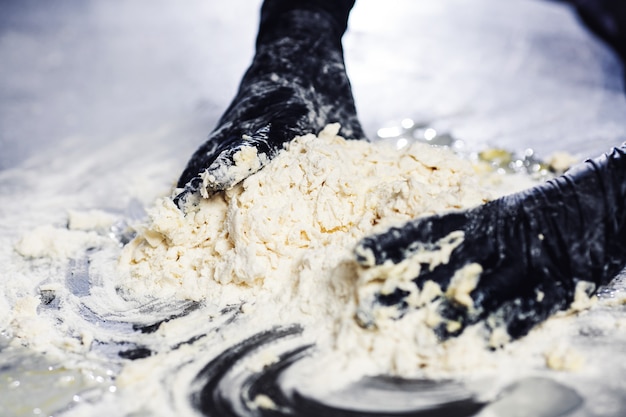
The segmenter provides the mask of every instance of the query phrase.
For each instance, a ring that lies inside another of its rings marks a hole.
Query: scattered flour
[[[46,225],[37,228],[26,234],[16,243],[15,248],[18,253],[25,257],[34,258],[42,258],[65,259],[73,257],[83,252],[86,248],[93,247],[98,247],[102,245],[104,239],[93,231],[72,230]]]
[[[72,230],[95,231],[108,231],[117,219],[117,217],[107,212],[100,210],[90,210],[86,211],[72,210],[68,210],[68,229]]]
[[[558,173],[562,173],[568,170],[572,166],[580,162],[580,158],[577,157],[567,152],[560,151],[562,152],[555,152],[548,158],[547,162],[550,168],[554,171]]]
[[[584,366],[585,358],[582,354],[575,349],[567,345],[559,344],[545,352],[546,364],[551,369],[562,371],[578,371]]]

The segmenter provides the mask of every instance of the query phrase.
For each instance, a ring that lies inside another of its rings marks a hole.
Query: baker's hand
[[[601,38],[619,54],[623,63],[626,59],[626,4],[620,0],[560,0],[573,5],[583,23],[597,35]]]
[[[399,318],[412,308],[437,305],[438,319],[432,324],[442,339],[460,334],[466,326],[484,320],[489,329],[504,328],[511,338],[518,338],[557,311],[567,309],[573,302],[577,291],[585,291],[589,296],[601,285],[608,283],[626,264],[626,144],[608,154],[575,167],[562,176],[523,192],[498,199],[470,210],[414,220],[399,228],[393,228],[382,234],[365,238],[358,244],[355,254],[362,269],[358,319],[363,326],[375,326],[378,317],[391,315]],[[403,277],[389,275],[390,271],[402,271]]]
[[[180,208],[189,195],[200,193],[206,197],[212,193],[230,188],[261,168],[281,150],[284,144],[296,136],[308,133],[318,133],[326,124],[337,122],[341,124],[340,134],[347,138],[362,139],[364,135],[357,117],[350,85],[345,69],[341,41],[354,0],[266,0],[262,6],[261,18],[254,59],[242,80],[237,94],[206,142],[194,153],[177,183],[181,193],[174,199]]]

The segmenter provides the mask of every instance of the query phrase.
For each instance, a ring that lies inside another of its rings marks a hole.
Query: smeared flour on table
[[[320,134],[297,137],[268,165],[230,190],[192,201],[181,212],[168,197],[159,198],[148,211],[148,221],[133,225],[138,235],[121,249],[118,234],[111,236],[111,224],[119,233],[118,217],[98,211],[70,211],[67,226],[43,226],[20,238],[14,247],[25,261],[50,267],[44,259],[54,260],[55,270],[35,284],[36,292],[24,283],[0,301],[4,327],[14,342],[62,359],[71,369],[88,369],[109,385],[100,394],[102,408],[115,403],[121,413],[150,410],[187,410],[186,388],[201,365],[221,351],[261,330],[296,323],[304,326],[303,340],[315,345],[315,352],[288,370],[281,382],[308,392],[327,393],[365,375],[389,375],[418,378],[464,378],[495,387],[525,373],[554,368],[563,371],[584,370],[588,357],[566,341],[580,330],[571,319],[593,304],[582,288],[574,309],[550,319],[521,340],[493,351],[488,348],[507,341],[504,334],[487,337],[481,324],[470,327],[459,337],[440,343],[431,329],[440,319],[430,301],[443,293],[435,283],[428,284],[412,298],[415,308],[400,319],[378,316],[376,329],[363,329],[356,320],[358,299],[382,279],[359,271],[354,261],[356,243],[364,237],[418,217],[476,206],[500,195],[533,185],[525,176],[512,181],[473,165],[449,150],[417,143],[402,149],[361,141],[347,141],[337,135],[339,125],[328,125]],[[479,265],[471,265],[453,280],[445,295],[468,307],[473,304],[469,295],[480,274]],[[109,337],[115,346],[136,344],[150,349],[147,357],[108,365],[110,346]],[[388,285],[400,286],[414,277],[411,264],[397,264]],[[608,316],[587,326],[608,332],[626,327],[622,322]],[[245,366],[259,370],[279,359],[270,352],[262,352]],[[144,334],[131,331],[125,323],[152,323],[160,317],[164,319]],[[442,262],[462,236],[452,235],[435,262]],[[272,408],[271,399],[261,396],[250,400],[257,407]],[[227,327],[216,330],[214,324],[233,313]],[[72,273],[65,279],[54,278],[69,263]],[[81,403],[67,412],[79,414],[91,406]],[[107,320],[110,326],[89,318],[93,315]],[[81,279],[89,281],[89,289],[83,286]],[[487,387],[481,394],[493,395]]]

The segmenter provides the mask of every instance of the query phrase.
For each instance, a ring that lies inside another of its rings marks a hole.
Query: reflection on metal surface
[[[427,122],[416,122],[410,118],[405,118],[398,122],[392,122],[377,131],[377,140],[381,142],[391,144],[399,150],[415,142],[425,143],[430,145],[450,148],[467,157],[487,164],[494,170],[501,173],[520,173],[529,175],[533,178],[539,180],[547,179],[552,176],[549,165],[537,156],[533,149],[527,148],[520,152],[499,148],[490,147],[479,151],[471,151],[464,140],[455,137],[451,133],[438,131]]]
[[[537,157],[533,149],[528,148],[520,153],[498,148],[490,148],[477,153],[478,159],[489,164],[496,170],[505,173],[521,173],[529,175],[537,179],[544,179],[550,177],[549,167],[547,163]]]
[[[79,370],[64,367],[44,355],[38,354],[23,348],[10,347],[4,344],[8,341],[0,334],[0,416],[49,416],[70,408],[75,404],[82,401],[98,399],[106,392],[114,392],[115,388],[112,371],[99,372],[85,369]]]
[[[583,404],[583,399],[575,390],[550,379],[537,377],[520,380],[508,387],[500,394],[500,398],[488,406],[480,416],[487,417],[505,416],[510,417],[524,417],[528,416],[539,417],[556,417],[569,415]]]
[[[427,122],[416,122],[410,118],[405,118],[398,122],[391,122],[388,125],[377,130],[377,140],[393,144],[397,149],[401,149],[413,143],[418,142],[426,143],[435,146],[449,147],[455,149],[459,149],[464,146],[464,142],[454,137],[451,133],[439,131],[434,128]]]
[[[227,349],[213,359],[199,372],[194,380],[190,400],[195,408],[207,416],[234,417],[259,416],[289,416],[310,417],[325,416],[342,417],[359,416],[468,417],[476,414],[484,405],[459,383],[454,381],[408,380],[382,376],[363,378],[337,391],[320,396],[306,394],[306,380],[301,380],[301,386],[289,388],[283,385],[281,375],[312,351],[312,345],[297,343],[297,339],[303,329],[297,325],[281,327],[258,333]],[[258,370],[246,363],[255,358],[259,351],[271,351],[277,359]],[[296,338],[296,343],[278,350],[281,340]],[[317,373],[326,373],[321,367]]]

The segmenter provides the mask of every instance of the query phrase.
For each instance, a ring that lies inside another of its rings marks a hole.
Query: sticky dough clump
[[[491,194],[478,186],[471,164],[448,151],[417,143],[401,150],[385,145],[345,139],[337,135],[339,125],[329,125],[317,136],[311,134],[296,138],[266,167],[230,190],[199,201],[197,205],[184,214],[167,198],[160,199],[150,213],[150,220],[131,244],[126,247],[123,262],[128,264],[132,277],[140,281],[151,281],[153,290],[169,289],[180,298],[202,299],[208,296],[215,283],[280,289],[289,286],[314,270],[317,282],[323,285],[341,270],[352,272],[344,265],[352,263],[355,243],[365,236],[419,216],[475,206],[488,200]]]

